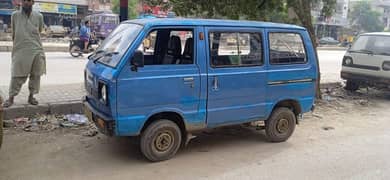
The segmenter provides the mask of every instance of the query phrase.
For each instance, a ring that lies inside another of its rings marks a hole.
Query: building
[[[35,3],[33,7],[34,10],[39,11],[43,14],[44,18],[45,25],[49,26],[50,25],[62,25],[66,27],[73,27],[77,25],[81,22],[84,17],[91,13],[89,10],[90,8],[90,0],[35,0]],[[10,17],[13,11],[19,9],[22,0],[0,0],[0,20],[4,21],[5,23],[10,24]],[[108,1],[106,0],[100,0],[103,1]]]
[[[317,37],[321,38],[322,37],[332,37],[337,40],[342,40],[342,32],[343,28],[345,28],[349,26],[348,18],[349,6],[349,0],[337,0],[336,3],[336,7],[335,11],[331,17],[326,17],[324,16],[322,11],[323,5],[322,3],[317,4],[312,10],[312,15],[314,18],[314,24]]]

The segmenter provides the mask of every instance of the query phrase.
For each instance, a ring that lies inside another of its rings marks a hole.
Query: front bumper
[[[372,85],[376,85],[379,84],[383,85],[390,86],[390,78],[379,77],[375,76],[365,75],[355,73],[345,72],[341,72],[341,78],[347,80],[352,80],[357,82],[364,83]]]
[[[87,116],[88,120],[94,123],[101,133],[102,133],[109,136],[113,136],[115,133],[115,122],[112,117],[109,117],[99,112],[94,108],[91,105],[88,101],[88,97],[84,97],[83,104],[84,114]]]

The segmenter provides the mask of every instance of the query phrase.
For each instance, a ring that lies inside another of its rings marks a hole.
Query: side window
[[[194,48],[193,31],[185,29],[186,30],[170,29],[158,29],[149,33],[147,37],[143,40],[142,44],[137,48],[144,53],[144,57],[145,65],[164,65],[173,64],[177,65],[184,64],[194,64]]]
[[[211,58],[211,65],[214,67],[229,67],[252,66],[258,66],[263,64],[262,42],[260,33],[234,32],[213,32],[209,34],[209,43]]]
[[[304,49],[304,44],[302,38],[299,34],[295,33],[281,33],[277,32],[279,33],[269,33],[270,55],[270,64],[300,64],[305,63],[307,62],[305,48]]]

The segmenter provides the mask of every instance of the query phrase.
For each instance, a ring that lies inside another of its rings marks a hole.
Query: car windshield
[[[119,62],[121,58],[133,42],[143,28],[141,25],[133,24],[121,24],[106,38],[102,44],[97,50],[91,57],[91,60],[97,61],[101,63],[112,67],[116,67]]]
[[[366,53],[368,52],[376,54],[385,54],[389,53],[390,49],[390,36],[384,36],[376,35],[378,36],[370,35],[362,35],[356,40],[352,46],[349,51],[355,52],[359,52]]]

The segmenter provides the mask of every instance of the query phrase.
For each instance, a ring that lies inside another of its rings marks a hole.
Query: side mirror
[[[132,59],[131,60],[131,70],[136,72],[138,71],[138,67],[144,67],[144,55],[142,51],[136,50],[133,55]]]

